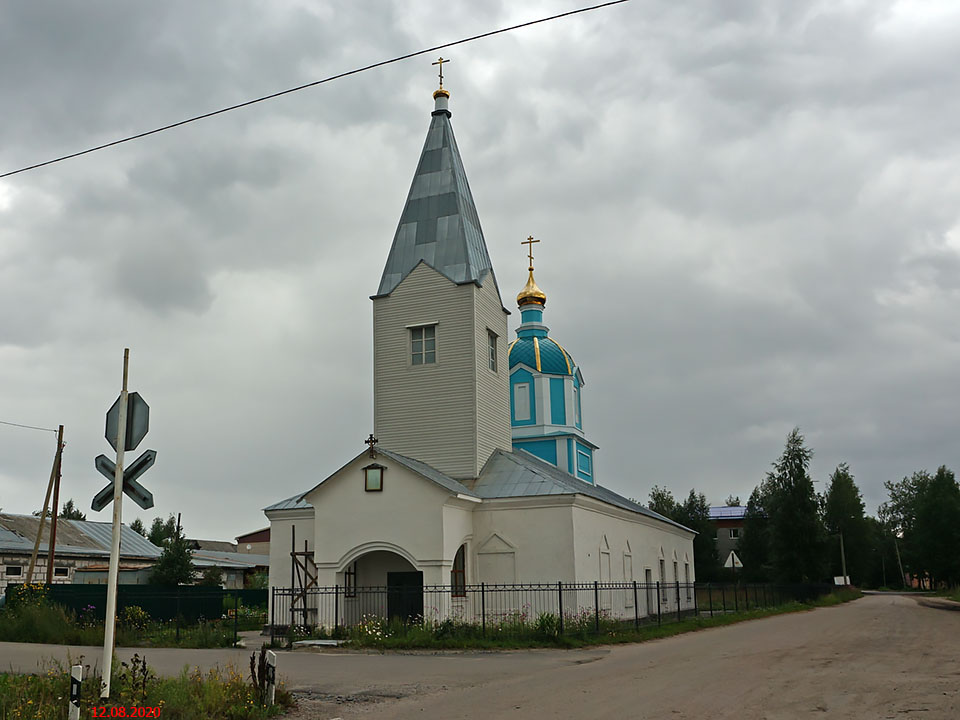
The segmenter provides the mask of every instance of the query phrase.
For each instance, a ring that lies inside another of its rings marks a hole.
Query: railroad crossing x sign
[[[154,464],[157,454],[155,450],[147,450],[136,460],[124,469],[123,478],[123,492],[127,495],[143,509],[148,509],[154,506],[153,494],[135,480]],[[96,469],[111,481],[94,498],[92,502],[92,509],[99,512],[114,499],[114,480],[116,468],[116,464],[104,455],[100,455],[95,460]]]

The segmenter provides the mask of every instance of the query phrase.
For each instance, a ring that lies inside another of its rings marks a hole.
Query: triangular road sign
[[[730,551],[729,555],[724,563],[724,568],[743,568],[743,565],[735,551]]]

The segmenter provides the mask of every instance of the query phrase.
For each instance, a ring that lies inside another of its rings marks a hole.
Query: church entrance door
[[[423,572],[387,572],[387,607],[389,619],[398,618],[405,622],[413,618],[423,616],[424,603],[423,598]]]

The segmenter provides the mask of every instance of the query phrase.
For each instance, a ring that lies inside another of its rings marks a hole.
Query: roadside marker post
[[[83,665],[73,665],[71,668],[71,673],[68,712],[68,720],[80,720],[80,701]]]
[[[271,651],[267,651],[266,656],[266,663],[267,683],[266,687],[267,693],[267,705],[271,706],[275,704],[276,681],[276,667],[277,657],[275,652]]]

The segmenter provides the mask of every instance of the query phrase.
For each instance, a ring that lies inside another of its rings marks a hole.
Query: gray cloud
[[[822,482],[838,461],[849,461],[872,511],[883,498],[882,481],[946,463],[956,468],[958,332],[955,321],[960,273],[960,213],[956,210],[959,109],[957,11],[891,3],[664,3],[634,3],[452,49],[447,78],[457,136],[507,307],[526,278],[521,238],[540,236],[537,279],[549,296],[546,322],[583,367],[586,430],[598,445],[601,482],[640,499],[658,482],[683,495],[694,486],[719,503],[731,492],[745,498],[780,452],[788,429],[800,424],[815,452],[814,475]],[[161,513],[181,511],[192,534],[228,537],[267,524],[259,508],[311,485],[349,458],[372,427],[370,305],[429,122],[435,69],[422,57],[0,182],[0,419],[68,428],[64,494],[85,505],[101,483],[92,458],[105,450],[101,417],[118,392],[121,348],[132,347],[131,383],[154,408],[148,445],[161,453],[148,477]],[[0,91],[6,110],[0,133],[0,167],[9,169],[418,48],[565,9],[566,3],[368,3],[341,9],[305,4],[168,3],[141,7],[105,1],[77,7],[10,4],[0,25]],[[54,440],[35,432],[0,428],[0,507],[28,513],[41,503]]]

